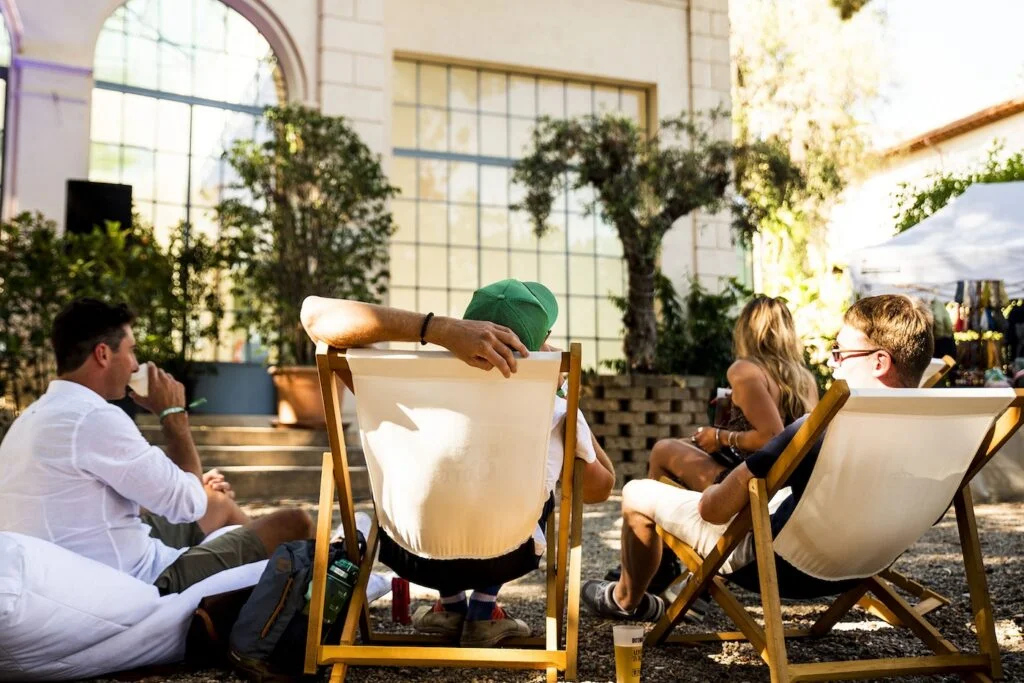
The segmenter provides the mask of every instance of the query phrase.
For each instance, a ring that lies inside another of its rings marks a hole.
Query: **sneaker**
[[[670,550],[664,549],[661,561],[657,571],[652,579],[648,588],[649,592],[657,595],[663,593],[683,572],[681,564],[677,557]],[[604,581],[618,582],[621,577],[621,564],[605,573]]]
[[[683,618],[686,621],[695,625],[699,625],[703,623],[711,606],[705,594],[697,598],[687,611]],[[664,600],[666,605],[671,605],[683,591],[692,574],[687,571],[668,586],[661,594],[662,599]]]
[[[466,620],[462,634],[460,645],[468,647],[492,647],[504,640],[511,637],[529,637],[531,633],[529,626],[522,620],[513,618],[505,612],[501,606],[495,604],[490,620]]]
[[[440,636],[457,641],[462,630],[465,619],[465,614],[446,610],[439,601],[430,606],[422,606],[417,609],[412,618],[412,625],[416,631],[426,634]]]
[[[665,612],[665,603],[660,597],[646,592],[640,602],[635,608],[629,611],[624,610],[618,606],[613,597],[614,582],[597,580],[588,580],[582,586],[582,602],[591,613],[604,618],[639,621],[658,621]]]

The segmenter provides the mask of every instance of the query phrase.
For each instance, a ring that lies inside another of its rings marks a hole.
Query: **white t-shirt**
[[[160,449],[147,443],[130,417],[83,384],[54,379],[45,394],[16,419],[0,445],[0,530],[38,537],[151,583],[185,551],[171,548],[150,537],[150,527],[139,519],[140,506],[175,523],[198,521],[206,512],[207,497],[199,478],[178,468]]]
[[[545,484],[547,493],[552,494],[562,471],[563,464],[565,420],[568,408],[566,399],[556,395],[555,400],[546,466]],[[576,446],[575,456],[589,464],[598,459],[592,441],[591,431],[581,411],[577,410]],[[544,531],[538,524],[533,535],[538,555],[543,553],[546,543]]]

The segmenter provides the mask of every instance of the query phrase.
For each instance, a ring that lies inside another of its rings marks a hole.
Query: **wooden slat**
[[[770,515],[768,507],[769,497],[765,480],[760,478],[750,480],[748,486],[760,589],[763,610],[765,641],[764,649],[761,654],[770,667],[772,683],[789,683],[788,662],[782,620],[780,599],[776,569]]]
[[[961,483],[961,488],[965,487],[998,452],[1021,427],[1024,423],[1024,389],[1015,389],[1016,397],[1004,413],[998,418],[986,437]]]
[[[337,645],[320,647],[321,661],[325,663],[343,662],[351,666],[426,667],[495,667],[517,669],[546,669],[552,666],[558,669],[565,669],[565,652],[556,651],[496,648],[477,648],[439,647],[435,648],[367,645]]]
[[[666,639],[665,643],[676,645],[688,645],[692,646],[711,643],[742,641],[748,640],[747,635],[741,631],[727,631],[723,632],[717,632],[690,634],[673,634]],[[786,629],[784,633],[785,638],[804,638],[812,635],[809,629]]]
[[[549,539],[546,554],[546,604],[545,627],[545,646],[547,650],[554,651],[560,649],[560,638],[559,619],[557,614],[556,581],[557,571],[555,559],[556,551],[556,545],[552,541],[556,538],[555,515],[553,510],[549,515],[546,526],[546,538]],[[547,683],[557,683],[558,671],[555,667],[548,667],[546,674]]]
[[[824,636],[845,616],[865,593],[868,589],[867,583],[862,583],[836,598],[830,606],[816,621],[809,631],[816,637]]]
[[[568,567],[568,552],[571,523],[572,497],[572,486],[566,484],[573,481],[573,466],[575,459],[575,449],[581,374],[581,346],[577,342],[570,346],[569,355],[567,408],[563,446],[563,461],[560,479],[561,485],[561,492],[558,516],[558,534],[556,548],[556,608],[559,634],[561,633],[563,616],[565,612],[565,595]],[[567,354],[563,353],[563,365]]]
[[[792,675],[791,681],[823,681],[880,678],[918,674],[954,673],[964,671],[982,671],[988,666],[987,658],[980,655],[968,655],[948,656],[937,655],[920,657],[875,659],[837,662],[798,664],[790,665],[789,669]]]
[[[575,462],[572,483],[573,494],[572,515],[570,522],[571,532],[569,555],[568,580],[568,598],[566,628],[566,641],[565,654],[566,658],[565,681],[576,681],[577,669],[580,613],[582,555],[582,489],[584,466],[582,462],[574,458]]]
[[[329,547],[327,541],[315,543],[310,608],[307,632],[306,652],[304,662],[304,674],[315,674],[317,669],[317,653],[322,639],[322,626],[327,574],[327,564]],[[316,533],[318,539],[323,538],[330,540],[331,512],[333,507],[335,482],[333,475],[333,461],[330,453],[324,453],[322,467],[318,517]]]
[[[865,580],[871,592],[908,628],[912,631],[935,653],[945,655],[957,654],[959,650],[949,641],[928,621],[914,612],[912,607],[886,582],[876,577],[871,577]]]
[[[348,468],[347,453],[345,448],[341,410],[341,399],[334,373],[331,367],[332,358],[337,355],[337,351],[320,342],[317,348],[317,364],[330,448],[332,456],[335,481],[339,500],[342,526],[344,530],[346,551],[350,561],[357,565],[360,561],[353,504],[351,478]],[[329,542],[329,536],[319,540],[323,543]]]
[[[330,348],[329,362],[329,366],[332,370],[339,371],[349,371],[349,364],[343,349]],[[560,372],[570,372],[571,362],[571,352],[562,352]],[[318,354],[322,346],[318,343]]]
[[[954,503],[965,568],[980,651],[990,658],[992,676],[997,679],[1003,679],[1000,655],[994,621],[993,611],[989,595],[977,529],[972,496],[969,486],[965,486],[955,496]]]
[[[370,532],[366,540],[367,546],[366,554],[359,567],[359,573],[355,587],[348,606],[349,613],[361,614],[367,604],[366,595],[366,590],[376,556],[379,539],[379,527],[375,516],[372,521]],[[354,642],[356,634],[357,619],[346,619],[343,628],[340,640],[342,644],[348,645]],[[370,640],[373,636],[368,636],[366,640]]]
[[[937,601],[942,605],[946,605],[950,604],[950,600],[909,577],[897,571],[891,569],[887,569],[879,573],[880,577],[888,581],[908,593],[923,600],[933,600]],[[919,614],[923,614],[930,610],[922,611],[921,606],[921,602],[914,608]]]
[[[768,656],[765,632],[749,615],[742,605],[726,587],[723,579],[715,577],[710,586],[710,593],[726,614],[740,629],[760,657],[768,663]]]
[[[952,357],[946,355],[941,359],[944,361],[944,365],[931,376],[922,382],[920,388],[926,389],[935,387],[950,371],[955,366],[956,362]]]
[[[832,420],[849,398],[849,389],[845,380],[836,380],[794,436],[770,470],[766,478],[767,492],[769,499],[785,486],[789,478],[821,437]]]

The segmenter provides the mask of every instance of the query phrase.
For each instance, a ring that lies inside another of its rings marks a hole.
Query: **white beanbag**
[[[179,593],[161,597],[156,588],[119,571],[42,540],[14,533],[0,533],[0,681],[80,679],[142,666],[180,661],[184,656],[185,636],[193,611],[203,597],[256,584],[265,566],[265,561],[223,571]]]

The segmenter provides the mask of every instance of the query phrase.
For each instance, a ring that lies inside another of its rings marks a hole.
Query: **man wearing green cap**
[[[440,344],[471,365],[485,369],[496,367],[508,377],[515,369],[514,351],[525,357],[529,352],[555,350],[544,344],[558,316],[558,303],[548,288],[539,283],[507,279],[487,285],[474,293],[462,320],[427,316],[351,301],[308,298],[303,306],[302,321],[311,338],[344,348],[386,341],[409,341],[417,324],[421,327],[420,342]],[[384,535],[381,539],[380,560],[416,583],[438,589],[442,597],[431,607],[420,607],[413,617],[414,627],[422,632],[454,638],[461,634],[462,645],[489,648],[510,637],[530,635],[529,627],[523,621],[509,617],[495,600],[502,584],[535,569],[546,544],[543,532],[544,523],[553,508],[553,494],[563,460],[564,425],[568,402],[556,396],[544,485],[549,498],[535,531],[520,547],[503,557],[486,560],[434,560],[413,556]],[[576,456],[584,461],[583,502],[594,503],[606,500],[614,484],[614,469],[583,418],[578,412]],[[468,602],[465,589],[473,589]]]

